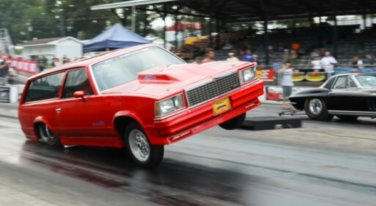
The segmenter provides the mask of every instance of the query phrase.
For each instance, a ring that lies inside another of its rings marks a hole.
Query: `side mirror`
[[[84,95],[85,97],[85,92],[83,91],[76,91],[73,96],[76,98],[81,98],[85,101]]]

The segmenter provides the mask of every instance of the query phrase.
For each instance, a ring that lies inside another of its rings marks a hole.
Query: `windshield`
[[[373,75],[357,75],[356,78],[358,82],[359,82],[362,87],[368,88],[372,87],[376,87],[376,74],[371,74]]]
[[[93,65],[92,67],[95,80],[100,91],[106,90],[137,79],[138,73],[158,66],[172,64],[181,64],[185,63],[185,62],[166,51],[158,47],[150,47],[131,52],[108,59]]]

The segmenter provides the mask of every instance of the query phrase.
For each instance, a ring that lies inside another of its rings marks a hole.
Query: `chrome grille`
[[[240,87],[240,82],[237,73],[233,73],[226,76],[216,77],[213,81],[197,87],[186,91],[187,96],[189,104],[191,107],[215,98],[231,91],[235,89]]]

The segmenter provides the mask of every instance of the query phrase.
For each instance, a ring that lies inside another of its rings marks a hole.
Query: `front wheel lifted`
[[[39,141],[45,143],[50,146],[55,146],[53,147],[61,146],[60,138],[54,134],[46,124],[42,123],[41,123],[37,125],[39,136]]]
[[[137,122],[132,122],[127,126],[125,131],[124,138],[126,144],[126,148],[131,157],[133,161],[145,168],[154,168],[158,166],[161,162],[163,158],[164,154],[164,145],[152,145],[149,140],[147,136],[141,126]]]

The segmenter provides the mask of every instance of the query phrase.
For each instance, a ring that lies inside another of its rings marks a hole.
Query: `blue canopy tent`
[[[129,47],[138,45],[143,44],[151,43],[151,41],[145,39],[141,36],[127,29],[120,24],[116,24],[105,31],[87,42],[83,44],[83,52],[104,51],[109,50]]]

